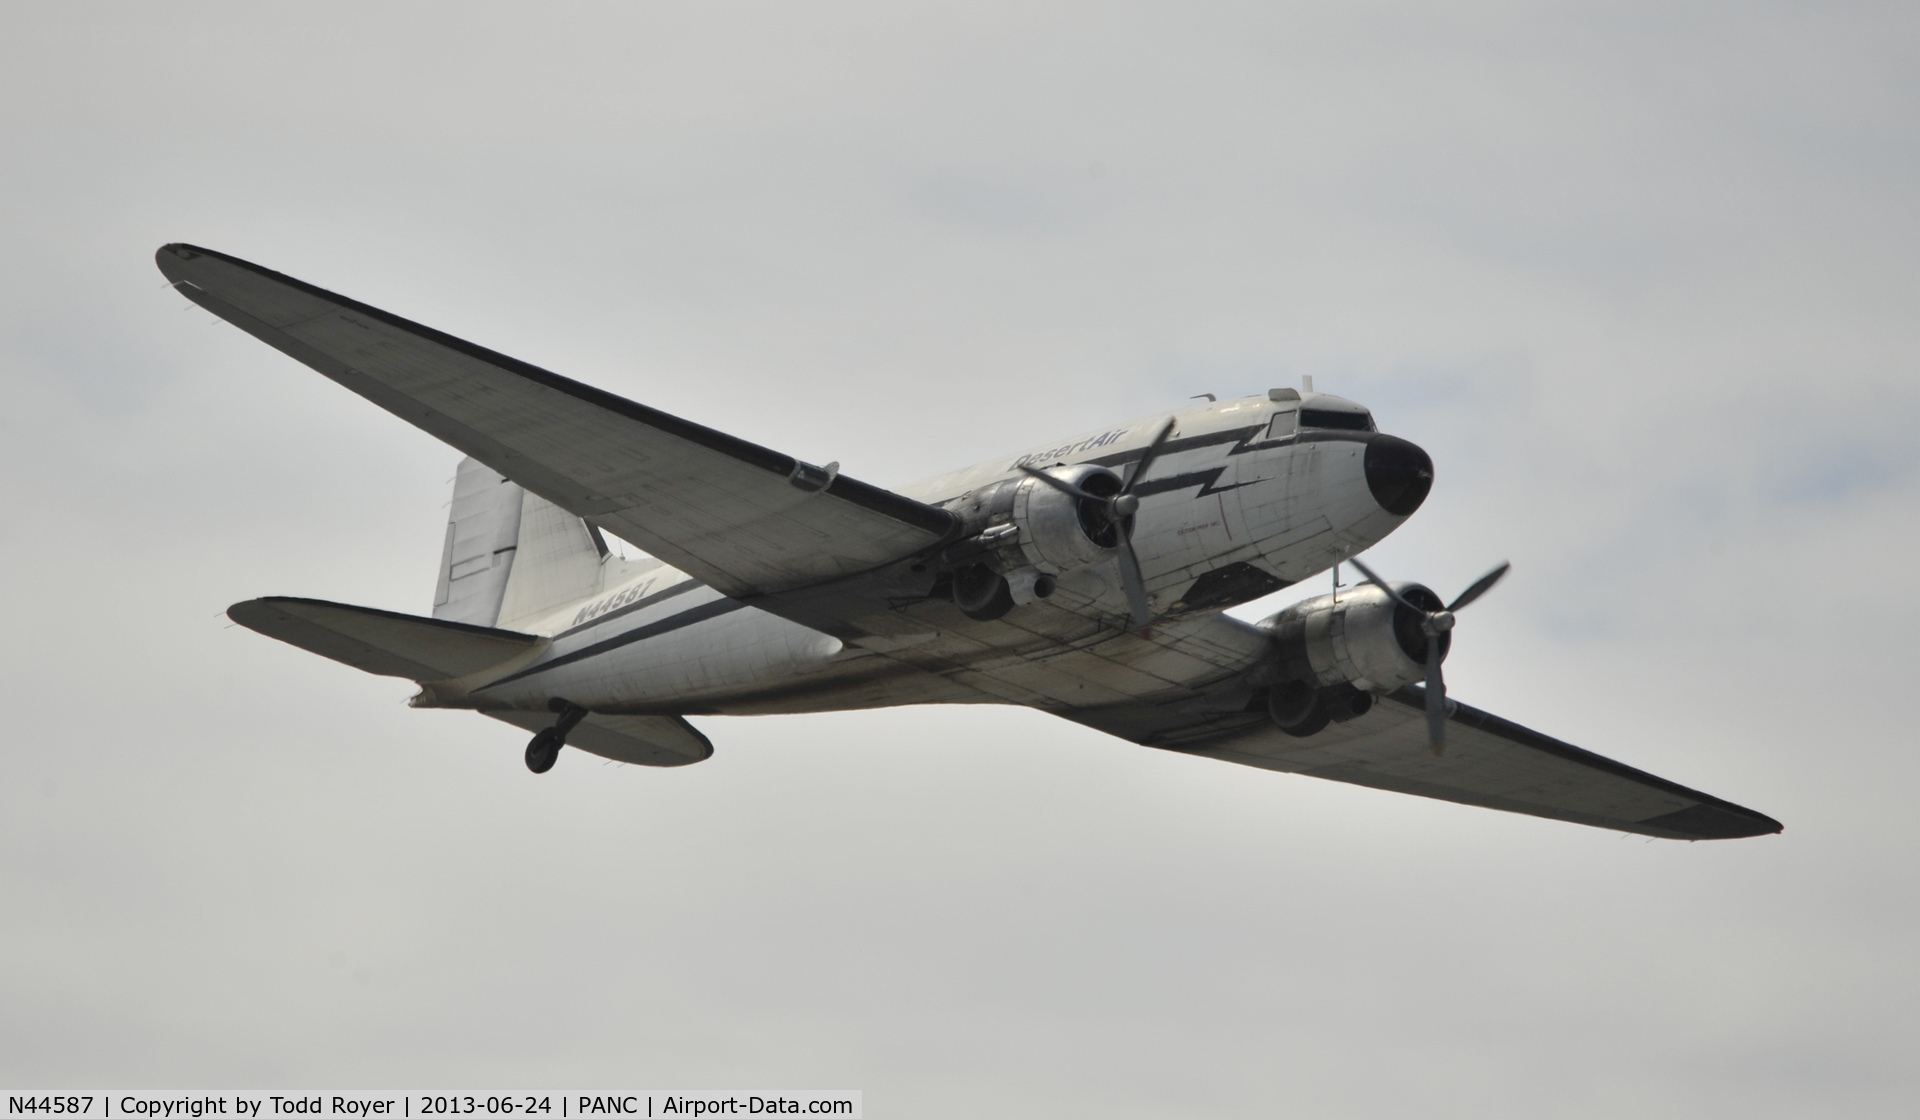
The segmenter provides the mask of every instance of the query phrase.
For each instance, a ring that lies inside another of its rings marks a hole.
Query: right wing
[[[606,529],[734,598],[745,599],[812,586],[874,569],[944,542],[957,525],[953,514],[633,402],[239,259],[189,245],[170,244],[156,254],[160,269],[187,298],[568,511]]]
[[[1560,741],[1467,705],[1452,703],[1444,754],[1437,757],[1429,750],[1422,690],[1410,686],[1380,699],[1368,713],[1302,738],[1291,737],[1268,722],[1263,709],[1172,727],[1169,713],[1142,705],[1058,712],[1068,718],[1146,745],[1253,766],[1506,811],[1657,837],[1694,840],[1748,837],[1781,832],[1784,826],[1766,815],[1689,788]]]

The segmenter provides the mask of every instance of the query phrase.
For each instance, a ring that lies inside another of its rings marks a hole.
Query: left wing
[[[1411,686],[1380,699],[1368,713],[1305,738],[1289,737],[1266,720],[1264,710],[1214,714],[1208,722],[1188,719],[1184,728],[1173,727],[1167,713],[1138,706],[1058,712],[1064,716],[1146,745],[1263,768],[1655,837],[1692,840],[1748,837],[1781,832],[1784,826],[1770,817],[1560,741],[1467,705],[1453,704],[1444,754],[1437,757],[1429,750],[1422,690]]]
[[[750,599],[864,573],[942,543],[956,528],[953,514],[616,396],[239,259],[198,247],[171,243],[157,252],[159,268],[185,297],[570,512],[599,525],[734,598]]]

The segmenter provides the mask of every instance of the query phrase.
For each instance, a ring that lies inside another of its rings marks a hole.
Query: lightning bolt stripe
[[[1207,470],[1184,473],[1143,482],[1135,488],[1134,493],[1142,498],[1160,493],[1176,491],[1197,485],[1201,488],[1193,496],[1197,498],[1240,488],[1248,483],[1237,483],[1221,486],[1213,485],[1227,469],[1225,465]]]
[[[1360,433],[1334,430],[1306,432],[1278,439],[1262,439],[1267,426],[1261,425],[1169,440],[1161,449],[1160,460],[1182,452],[1228,444],[1224,458],[1285,445],[1318,442],[1368,442],[1375,433]],[[1197,485],[1196,498],[1233,490],[1248,484],[1213,485],[1228,468],[1223,466],[1147,480],[1136,485],[1134,492],[1141,497],[1176,491]],[[1115,468],[1138,461],[1144,455],[1144,448],[1083,460],[1090,463]]]

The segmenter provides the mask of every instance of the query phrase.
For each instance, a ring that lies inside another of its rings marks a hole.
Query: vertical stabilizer
[[[459,464],[433,610],[433,618],[488,627],[497,625],[516,557],[522,518],[522,488],[469,457]]]
[[[525,493],[518,523],[518,547],[497,624],[508,628],[528,623],[561,607],[600,593],[608,550],[602,538],[580,518],[531,493]]]
[[[562,608],[595,596],[661,564],[652,558],[629,560],[613,555],[598,529],[469,458],[461,462],[457,475],[433,612],[434,619],[519,630]]]

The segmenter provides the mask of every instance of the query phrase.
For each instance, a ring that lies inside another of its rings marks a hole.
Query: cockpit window
[[[1301,427],[1363,431],[1373,431],[1374,427],[1370,414],[1363,412],[1351,412],[1322,409],[1301,409],[1299,413]]]
[[[1289,437],[1295,434],[1298,415],[1297,410],[1288,410],[1274,414],[1267,433],[1267,439],[1276,439]]]

